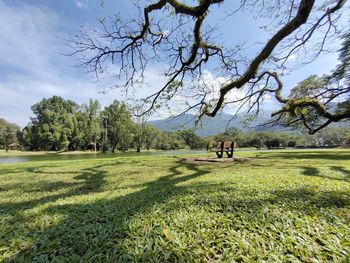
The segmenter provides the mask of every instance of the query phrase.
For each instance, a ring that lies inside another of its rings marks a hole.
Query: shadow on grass
[[[318,168],[306,166],[302,166],[299,168],[303,169],[302,174],[308,176],[313,176],[324,177],[320,175],[320,172]]]
[[[345,167],[339,166],[331,166],[331,168],[330,166],[331,170],[335,171],[340,172],[346,176],[347,176],[348,180],[350,180],[350,170],[343,168]]]
[[[46,230],[43,236],[35,240],[36,242],[29,247],[21,251],[10,260],[15,262],[23,260],[43,259],[52,260],[55,256],[55,260],[59,260],[57,256],[61,255],[64,258],[74,255],[79,256],[83,256],[90,250],[89,246],[93,245],[95,249],[99,249],[105,246],[104,242],[106,238],[117,236],[117,239],[122,238],[126,221],[134,215],[145,211],[155,204],[164,202],[173,195],[182,194],[185,190],[175,185],[206,174],[210,171],[198,169],[195,165],[184,164],[179,161],[176,165],[169,168],[169,175],[161,177],[157,180],[142,185],[142,190],[134,192],[109,200],[102,200],[86,204],[76,204],[52,205],[43,212],[50,215],[63,214],[65,220],[57,225]],[[59,182],[46,184],[41,188],[37,188],[36,191],[45,191],[49,190],[56,191],[65,187],[73,187],[73,189],[67,192],[30,201],[14,204],[1,204],[0,211],[5,211],[13,215],[17,212],[36,207],[36,206],[61,199],[99,191],[104,183],[105,172],[98,170],[98,167],[93,167],[74,177],[74,179],[83,181],[83,186],[78,183],[71,183]],[[93,232],[93,240],[82,239],[82,235],[86,234],[86,230]],[[16,233],[5,237],[9,243],[17,238]],[[180,170],[184,167],[190,171],[190,174],[184,176]],[[26,224],[27,218],[21,218],[19,223]],[[32,234],[37,235],[34,230]],[[66,249],[69,251],[62,251]]]
[[[329,179],[332,180],[336,180],[341,181],[350,182],[350,171],[341,166],[331,166],[330,169],[337,172],[340,172],[346,176],[345,178],[339,178],[335,177],[327,176],[321,173],[319,169],[311,166],[302,166],[299,168],[303,169],[302,174],[306,176],[312,176]]]
[[[281,159],[297,159],[318,160],[339,160],[337,161],[346,160],[350,160],[350,151],[329,151],[323,150],[325,151],[309,151],[311,152],[304,151],[300,152],[296,151],[284,152],[272,152],[260,153],[256,155],[258,159],[283,158]]]
[[[93,167],[90,167],[74,177],[78,182],[66,182],[62,181],[54,182],[44,182],[34,183],[28,182],[24,187],[23,183],[11,184],[10,187],[4,187],[1,191],[8,191],[17,189],[28,188],[23,190],[24,193],[49,192],[59,192],[62,190],[65,192],[62,193],[50,195],[35,199],[36,198],[23,202],[17,202],[19,203],[11,202],[7,203],[1,202],[0,205],[0,209],[3,213],[14,214],[20,211],[33,208],[39,205],[41,205],[61,199],[76,196],[100,191],[100,189],[105,182],[104,177],[108,174],[104,171],[98,169],[104,166],[97,166]],[[39,169],[33,173],[42,173]],[[67,192],[65,189],[69,189]]]
[[[136,260],[129,253],[128,245],[123,245],[124,239],[130,238],[130,220],[136,215],[143,215],[155,205],[163,205],[162,212],[175,211],[182,207],[181,198],[187,195],[197,193],[194,203],[201,207],[213,205],[206,203],[210,194],[215,195],[219,192],[235,191],[223,183],[210,185],[206,184],[192,184],[188,186],[178,185],[190,180],[209,174],[211,171],[194,164],[188,164],[178,161],[168,169],[168,175],[163,176],[156,180],[142,184],[139,190],[120,196],[94,201],[89,203],[57,204],[49,206],[42,213],[49,216],[63,215],[62,220],[55,225],[49,226],[44,230],[35,228],[27,230],[27,237],[32,242],[10,259],[15,262],[44,261],[98,261],[111,262]],[[300,204],[297,209],[306,213],[316,213],[319,207],[340,207],[346,205],[346,201],[336,193],[325,192],[316,196],[313,192],[306,189],[295,189],[297,190],[271,192],[271,196],[264,199],[254,199],[254,193],[250,198],[238,200],[228,196],[213,200],[223,206],[225,211],[239,210],[254,215],[268,205],[279,203],[287,204],[295,200]],[[64,198],[101,191],[106,183],[105,179],[106,173],[99,165],[85,170],[73,178],[82,182],[49,184],[38,189],[38,191],[50,189],[54,191],[63,187],[69,187],[74,188],[67,192],[27,202],[16,204],[14,209],[9,203],[0,209],[15,212],[34,207],[38,205]],[[10,243],[23,237],[21,232],[11,230],[5,238]],[[30,217],[15,223],[26,225]],[[177,197],[180,202],[167,202]],[[314,169],[309,173],[318,173]]]

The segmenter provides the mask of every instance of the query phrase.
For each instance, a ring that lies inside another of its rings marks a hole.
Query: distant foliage
[[[135,137],[135,133],[136,129],[135,124],[131,119],[131,115],[126,104],[115,100],[112,104],[105,108],[102,114],[104,118],[105,131],[107,134],[108,144],[111,148],[112,152],[116,152],[115,151],[118,145],[120,150],[125,151],[127,150]]]
[[[5,120],[0,118],[0,149],[7,149],[7,147],[9,144],[18,142],[17,135],[20,130],[20,128],[15,124],[10,123]]]
[[[186,145],[192,149],[200,149],[204,147],[205,145],[205,143],[203,139],[197,135],[196,134],[193,129],[189,129],[185,130],[179,131],[179,137],[183,139]]]
[[[69,150],[81,150],[126,151],[130,149],[136,149],[136,151],[155,149],[160,150],[197,149],[209,149],[215,142],[224,141],[234,141],[236,147],[267,148],[306,147],[325,147],[350,146],[350,128],[335,128],[327,127],[313,136],[300,129],[294,132],[251,131],[245,132],[238,128],[232,127],[214,136],[203,138],[197,135],[194,129],[163,131],[147,123],[146,117],[134,117],[129,106],[123,102],[116,101],[102,109],[100,103],[96,100],[91,100],[86,104],[80,105],[70,100],[66,100],[57,96],[42,100],[32,106],[34,116],[26,127],[21,132],[18,126],[9,123],[0,118],[0,147],[4,148],[12,142],[20,142],[24,149],[37,151],[42,150],[56,151]]]
[[[292,132],[274,132],[268,131],[260,132],[258,131],[242,132],[234,136],[230,136],[225,133],[219,134],[215,136],[206,138],[208,145],[218,141],[234,141],[237,147],[253,147],[258,149],[263,148],[274,148],[297,147],[327,147],[350,146],[350,128],[337,128],[327,127],[316,134],[310,135],[305,132],[300,131]]]
[[[136,148],[137,151],[144,149],[176,150],[184,148],[199,149],[205,146],[203,139],[190,130],[170,132],[163,132],[153,126],[148,124],[145,117],[135,118],[132,115],[128,105],[123,102],[115,101],[101,110],[101,104],[96,100],[90,100],[88,104],[79,105],[70,100],[66,100],[58,96],[54,96],[48,99],[44,99],[32,106],[32,110],[35,116],[31,120],[29,124],[21,131],[18,137],[25,149],[38,151],[41,150],[58,151],[67,150],[99,150],[116,152],[116,150],[125,151]],[[10,142],[17,140],[16,133],[18,129],[14,133],[14,138]]]
[[[77,130],[78,127],[77,122],[77,114],[79,110],[79,106],[71,100],[64,100],[62,97],[54,96],[48,99],[44,99],[31,107],[35,117],[31,119],[31,123],[24,128],[21,139],[23,145],[31,150],[51,150],[55,151],[68,149],[75,150],[76,145],[74,145],[75,137],[80,135],[80,130]]]

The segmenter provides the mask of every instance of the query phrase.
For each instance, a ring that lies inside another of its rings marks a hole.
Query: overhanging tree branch
[[[281,103],[287,103],[286,99],[281,97],[282,83],[276,72],[271,73],[268,69],[269,62],[273,60],[282,63],[298,49],[304,46],[316,32],[324,27],[328,28],[321,43],[323,47],[328,36],[329,28],[334,26],[331,16],[343,7],[345,0],[340,0],[327,2],[323,13],[315,7],[315,0],[276,0],[276,5],[270,2],[267,8],[263,0],[246,0],[241,2],[240,6],[233,14],[245,6],[253,7],[259,6],[261,14],[266,7],[268,12],[274,7],[278,12],[284,8],[285,19],[281,19],[278,30],[269,38],[255,57],[250,60],[243,59],[239,52],[242,48],[227,50],[221,45],[216,43],[215,30],[204,24],[212,6],[216,6],[225,2],[224,0],[200,0],[197,5],[189,5],[177,0],[160,0],[142,8],[142,19],[130,20],[116,18],[109,27],[104,20],[101,20],[103,31],[87,30],[72,39],[68,40],[68,45],[74,49],[70,56],[80,54],[82,61],[81,66],[97,75],[104,70],[105,65],[109,62],[116,63],[120,67],[118,77],[123,79],[122,84],[116,84],[115,87],[133,87],[137,84],[142,83],[147,64],[154,62],[160,62],[167,66],[165,73],[166,80],[164,85],[155,92],[147,96],[142,101],[149,105],[144,114],[154,110],[161,99],[169,101],[180,92],[184,92],[189,100],[196,98],[195,102],[185,102],[188,107],[184,112],[197,108],[199,117],[206,115],[214,117],[225,105],[239,103],[238,108],[242,108],[240,103],[251,103],[249,111],[255,108],[260,109],[260,102],[267,93],[276,93],[275,98]],[[202,69],[209,63],[214,64],[221,68],[226,81],[218,87],[218,96],[214,99],[201,89],[188,88],[188,83],[197,82],[204,77]],[[231,91],[247,89],[246,97],[229,101],[227,97]],[[273,54],[282,43],[287,55],[278,60]],[[324,115],[331,116],[318,105],[309,101],[307,107],[313,107]],[[173,14],[167,17],[157,16],[157,12],[169,8]],[[268,87],[274,78],[276,88]],[[303,37],[298,39],[297,35],[304,30]],[[176,81],[182,85],[170,85]],[[260,81],[265,81],[264,85],[260,88]],[[313,13],[317,14],[311,20],[310,17]],[[303,103],[294,101],[294,105]]]

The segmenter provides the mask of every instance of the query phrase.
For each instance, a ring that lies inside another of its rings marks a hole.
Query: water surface
[[[62,160],[73,160],[92,159],[107,158],[126,157],[145,156],[162,155],[166,155],[197,154],[206,153],[206,151],[193,151],[190,150],[186,151],[154,151],[146,152],[148,151],[143,151],[139,153],[133,151],[122,153],[123,152],[113,153],[98,153],[64,154],[52,153],[40,155],[33,155],[27,154],[29,155],[7,156],[0,156],[0,164],[20,163],[24,162],[37,161],[46,161],[55,160],[53,161]]]

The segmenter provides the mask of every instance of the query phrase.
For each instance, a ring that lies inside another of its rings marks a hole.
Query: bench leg
[[[231,150],[226,152],[228,157],[231,158],[233,157],[233,149],[231,149]]]
[[[233,157],[234,147],[234,142],[232,142],[231,144],[230,153],[228,150],[227,153],[228,157],[231,158]]]
[[[216,152],[218,158],[222,158],[223,156],[223,152]]]

